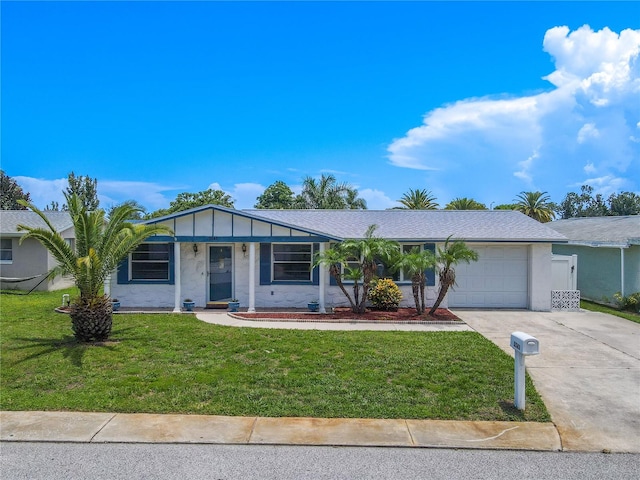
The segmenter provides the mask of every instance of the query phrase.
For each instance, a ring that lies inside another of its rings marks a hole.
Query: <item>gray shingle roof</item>
[[[640,215],[627,216],[585,217],[568,219],[555,221],[548,224],[551,228],[564,235],[569,239],[570,243],[576,243],[600,245],[606,244],[622,246],[627,246],[631,244],[640,244]]]
[[[22,235],[25,233],[18,231],[17,226],[20,224],[31,227],[39,228],[47,228],[43,220],[34,212],[26,210],[0,210],[0,233],[4,235]],[[57,231],[61,232],[73,227],[70,215],[66,212],[45,212],[47,217]]]
[[[566,242],[566,238],[545,224],[540,223],[518,212],[501,210],[482,211],[430,210],[386,210],[382,211],[368,210],[259,210],[243,210],[253,216],[300,228],[325,234],[335,238],[362,238],[370,225],[375,224],[379,226],[374,234],[381,237],[400,240],[422,240],[441,241],[450,236],[469,241],[491,241],[544,242],[549,241]]]

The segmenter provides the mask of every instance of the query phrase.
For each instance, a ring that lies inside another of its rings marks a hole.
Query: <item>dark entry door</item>
[[[209,251],[210,255],[210,263],[209,267],[210,277],[210,301],[219,301],[232,299],[232,246],[211,246]]]

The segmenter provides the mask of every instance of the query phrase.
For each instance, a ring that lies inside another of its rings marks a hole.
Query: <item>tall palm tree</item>
[[[303,179],[303,185],[302,192],[296,197],[295,204],[296,208],[309,209],[334,209],[357,208],[366,208],[366,201],[357,198],[357,190],[345,182],[339,183],[333,175],[329,174],[328,175],[322,174],[320,179],[318,180],[308,176]]]
[[[403,194],[402,198],[397,201],[403,205],[400,207],[395,207],[395,209],[427,210],[433,210],[438,208],[438,204],[435,197],[432,192],[425,189],[415,189],[417,190],[410,189],[407,193]]]
[[[363,209],[361,210],[367,209],[367,205],[366,200],[362,199],[363,198],[358,197],[358,190],[354,188],[348,188],[345,195],[345,201],[347,209]]]
[[[419,315],[424,313],[425,309],[425,298],[426,270],[435,267],[436,261],[435,255],[429,250],[422,250],[418,247],[414,247],[411,251],[403,254],[395,264],[396,268],[404,270],[405,276],[410,276],[412,283],[412,291],[417,312]]]
[[[555,214],[549,195],[545,192],[526,192],[522,191],[516,198],[515,209],[536,220],[542,223],[549,222],[555,218]]]
[[[465,197],[458,197],[449,202],[445,207],[446,210],[488,210],[485,204],[476,201],[476,200]]]
[[[397,256],[400,248],[399,244],[394,241],[374,236],[377,225],[370,225],[363,239],[347,239],[335,245],[323,254],[316,257],[314,266],[321,265],[328,267],[330,275],[334,277],[338,285],[348,300],[354,313],[364,313],[366,309],[366,302],[368,298],[369,285],[376,275],[379,261],[389,263]],[[353,298],[348,292],[344,284],[344,280],[353,281]]]
[[[66,200],[75,232],[75,249],[57,232],[44,213],[32,204],[24,202],[24,205],[39,215],[48,228],[39,228],[19,225],[18,230],[28,232],[20,239],[33,238],[39,241],[53,256],[59,264],[52,270],[54,275],[68,275],[72,277],[80,292],[80,297],[74,300],[71,309],[72,330],[79,341],[85,342],[106,340],[110,335],[112,324],[112,307],[108,297],[100,293],[105,280],[125,257],[151,235],[162,233],[172,233],[168,227],[161,225],[132,224],[127,220],[134,217],[140,210],[131,203],[125,203],[111,210],[109,220],[105,220],[105,212],[101,209],[89,212],[78,195],[65,193]]]
[[[450,241],[451,237],[448,237],[442,249],[438,246],[438,252],[436,256],[440,285],[439,293],[436,301],[429,311],[429,315],[433,315],[443,300],[449,288],[456,284],[456,278],[454,266],[462,262],[468,263],[479,260],[477,252],[468,248],[465,242],[456,239],[452,244]]]

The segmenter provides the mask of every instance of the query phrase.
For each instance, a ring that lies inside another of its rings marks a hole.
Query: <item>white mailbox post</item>
[[[525,356],[539,354],[539,341],[534,337],[523,332],[517,332],[511,333],[511,346],[515,352],[515,365],[514,369],[515,377],[515,395],[514,402],[517,409],[525,410]]]

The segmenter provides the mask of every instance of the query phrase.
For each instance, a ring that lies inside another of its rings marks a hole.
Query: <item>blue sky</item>
[[[303,177],[331,173],[358,188],[371,209],[390,208],[409,188],[431,189],[442,206],[455,197],[471,197],[488,205],[512,202],[519,191],[547,190],[555,202],[587,182],[603,194],[622,191],[640,192],[640,5],[634,2],[36,2],[1,2],[2,79],[1,166],[42,208],[53,200],[60,201],[69,171],[97,178],[101,204],[105,207],[132,198],[151,210],[163,208],[181,192],[221,188],[232,195],[238,208],[251,208],[264,188],[279,179],[298,190]]]

